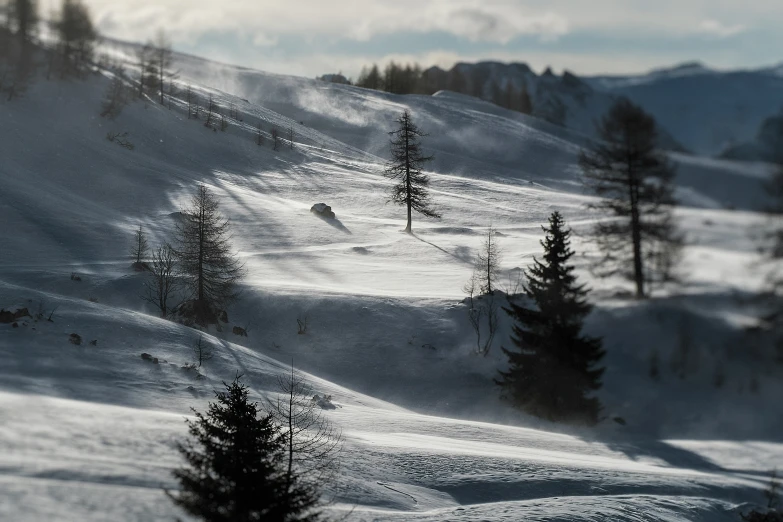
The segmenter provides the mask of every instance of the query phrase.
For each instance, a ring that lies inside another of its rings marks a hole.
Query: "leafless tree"
[[[155,65],[155,50],[151,43],[147,42],[140,47],[136,49],[136,64],[139,68],[138,85],[138,97],[143,99],[145,91],[151,89],[153,84],[157,83],[158,75]]]
[[[147,239],[143,229],[142,225],[139,225],[138,229],[135,231],[131,248],[131,254],[133,261],[133,267],[138,270],[142,269],[149,255],[149,248]]]
[[[279,134],[277,128],[273,127],[271,131],[271,133],[273,144],[273,150],[277,151],[279,148],[280,139]]]
[[[142,296],[144,300],[151,303],[160,311],[161,317],[166,318],[172,311],[176,309],[176,306],[170,307],[169,303],[180,286],[177,276],[177,266],[175,253],[170,245],[164,244],[158,248],[153,252],[149,278],[145,283],[145,294]]]
[[[332,404],[325,398],[316,396],[304,377],[292,367],[290,373],[278,380],[280,394],[276,401],[269,400],[270,412],[280,428],[286,454],[286,464],[285,475],[289,491],[295,482],[313,491],[320,491],[322,485],[335,476],[339,466],[339,458],[342,446],[342,437],[340,431],[333,426],[323,413],[324,408]]]
[[[101,106],[101,117],[106,117],[111,120],[116,119],[121,113],[124,108],[128,103],[128,90],[122,79],[119,75],[115,75],[112,79],[107,87]]]
[[[262,132],[262,126],[260,120],[257,125],[256,139],[256,143],[260,146],[264,144],[264,136]]]
[[[480,282],[478,291],[482,294],[493,294],[500,271],[501,251],[497,243],[497,231],[490,225],[481,248],[477,255],[475,270],[477,277]]]
[[[198,100],[197,96],[189,84],[186,89],[186,101],[188,105],[188,116],[189,120],[192,117],[198,120]]]
[[[204,341],[202,336],[200,334],[198,341],[194,347],[194,355],[199,368],[201,368],[202,364],[207,361],[213,358],[214,352],[212,346]]]
[[[173,53],[170,41],[165,33],[162,29],[158,31],[152,45],[152,55],[151,59],[154,69],[157,74],[157,84],[159,88],[159,96],[160,104],[164,105],[165,86],[167,81],[170,86],[177,77],[177,73],[171,70],[173,63]]]
[[[213,126],[213,120],[216,115],[217,109],[218,109],[217,105],[214,101],[213,95],[210,93],[207,108],[207,114],[204,126],[212,128]]]
[[[490,352],[499,324],[499,307],[494,294],[479,295],[482,282],[480,274],[475,271],[462,290],[467,294],[468,317],[470,324],[476,335],[476,353],[485,356]],[[486,337],[483,335],[486,330]]]

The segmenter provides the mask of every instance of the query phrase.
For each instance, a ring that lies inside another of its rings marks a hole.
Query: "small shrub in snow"
[[[203,340],[203,336],[199,336],[199,338],[193,349],[197,364],[197,367],[200,368],[204,362],[213,358],[213,350],[210,344],[209,344]]]
[[[127,137],[128,137],[128,132],[118,132],[108,131],[106,137],[106,139],[111,142],[115,143],[124,148],[128,150],[134,150],[135,146],[130,141]]]
[[[82,280],[82,278],[78,275],[75,273],[71,273],[70,279],[74,281],[81,282]]]
[[[308,325],[308,316],[306,316],[302,319],[303,318],[297,318],[298,330],[297,334],[302,335],[307,333]]]
[[[247,337],[247,329],[238,326],[234,326],[232,329],[232,333],[239,336],[243,337]]]
[[[80,345],[81,343],[81,336],[75,333],[73,333],[69,335],[69,342],[75,345]]]

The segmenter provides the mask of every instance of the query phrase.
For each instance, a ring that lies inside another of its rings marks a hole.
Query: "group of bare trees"
[[[139,69],[137,81],[137,94],[140,99],[147,94],[153,98],[158,98],[160,105],[166,105],[166,98],[175,95],[175,82],[178,77],[178,73],[172,69],[173,65],[173,53],[170,40],[164,31],[160,30],[153,39],[140,46],[136,51],[137,65]]]
[[[205,327],[211,324],[218,324],[218,314],[239,297],[237,285],[244,275],[243,267],[232,250],[230,239],[230,221],[222,216],[217,199],[204,185],[199,185],[189,207],[182,211],[175,228],[176,237],[173,245],[164,243],[155,249],[150,256],[146,238],[141,227],[136,231],[131,252],[135,267],[149,271],[143,299],[157,308],[162,318],[177,313],[185,320]]]
[[[47,21],[40,16],[38,3],[34,0],[8,0],[0,6],[0,94],[10,101],[24,94],[35,78],[40,68],[45,66],[47,80],[55,73],[61,78],[83,74],[93,57],[93,50],[97,35],[87,8],[81,0],[63,0],[60,9]],[[48,26],[44,39],[40,30],[42,26]]]

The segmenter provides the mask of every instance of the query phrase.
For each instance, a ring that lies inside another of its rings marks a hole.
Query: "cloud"
[[[724,38],[736,35],[745,31],[745,26],[740,24],[734,25],[726,25],[716,20],[709,19],[701,22],[698,27],[698,31],[701,33],[722,38]]]
[[[537,35],[546,41],[553,41],[569,31],[569,23],[565,18],[552,12],[526,16],[522,15],[489,11],[485,9],[467,8],[462,8],[453,11],[449,14],[443,27],[438,28],[443,31],[467,38],[472,41],[481,41],[505,44],[519,36],[528,35]]]

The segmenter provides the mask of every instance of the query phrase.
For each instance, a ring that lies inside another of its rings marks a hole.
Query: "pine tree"
[[[203,185],[199,185],[196,193],[191,200],[191,207],[183,211],[181,221],[177,224],[178,240],[176,252],[180,267],[185,279],[185,285],[194,298],[192,312],[195,321],[203,326],[217,322],[217,312],[229,304],[239,296],[235,285],[243,276],[243,268],[231,251],[230,238],[230,222],[220,214],[217,198]]]
[[[175,503],[189,514],[209,522],[279,522],[314,521],[318,519],[318,514],[308,512],[310,500],[297,487],[296,483],[288,490],[284,471],[285,454],[279,429],[271,414],[260,416],[257,403],[250,402],[247,388],[238,377],[222,392],[216,392],[217,401],[209,404],[206,414],[194,411],[196,419],[188,422],[190,438],[177,446],[188,465],[173,472],[182,489],[177,493],[166,492]]]
[[[591,305],[586,301],[587,290],[584,285],[577,284],[574,269],[568,262],[574,253],[570,246],[570,232],[559,212],[554,212],[549,219],[549,227],[542,227],[547,235],[541,243],[544,248],[543,261],[534,258],[534,263],[526,271],[528,282],[523,291],[535,306],[531,308],[512,303],[505,310],[514,320],[512,341],[517,350],[502,349],[509,361],[509,371],[500,372],[500,379],[496,381],[503,389],[503,395],[514,405],[531,414],[554,421],[578,421],[593,424],[597,422],[601,407],[598,399],[589,395],[600,388],[603,369],[596,366],[604,355],[601,339],[581,334],[584,318],[590,313]]]
[[[94,44],[98,37],[98,33],[95,29],[87,6],[80,0],[64,0],[56,26],[60,49],[63,61],[61,72],[61,76],[65,76],[80,73],[92,59],[94,48]]]
[[[600,275],[607,276],[621,274],[635,282],[637,298],[648,296],[649,284],[671,280],[682,241],[674,223],[671,209],[675,202],[673,196],[673,182],[675,171],[663,154],[656,150],[657,134],[654,118],[627,100],[621,99],[610,110],[599,126],[599,140],[589,151],[581,152],[580,163],[587,183],[601,200],[591,207],[620,219],[599,222],[595,228],[595,236],[603,256],[597,265]]]
[[[391,201],[399,205],[405,205],[407,209],[407,224],[405,231],[410,233],[412,229],[412,210],[428,217],[440,218],[440,215],[430,206],[429,183],[429,177],[422,172],[423,165],[433,159],[431,156],[424,156],[418,139],[425,136],[413,122],[409,111],[405,110],[397,120],[400,128],[389,133],[392,137],[391,144],[391,151],[392,161],[386,165],[385,176],[398,182],[392,187]]]

